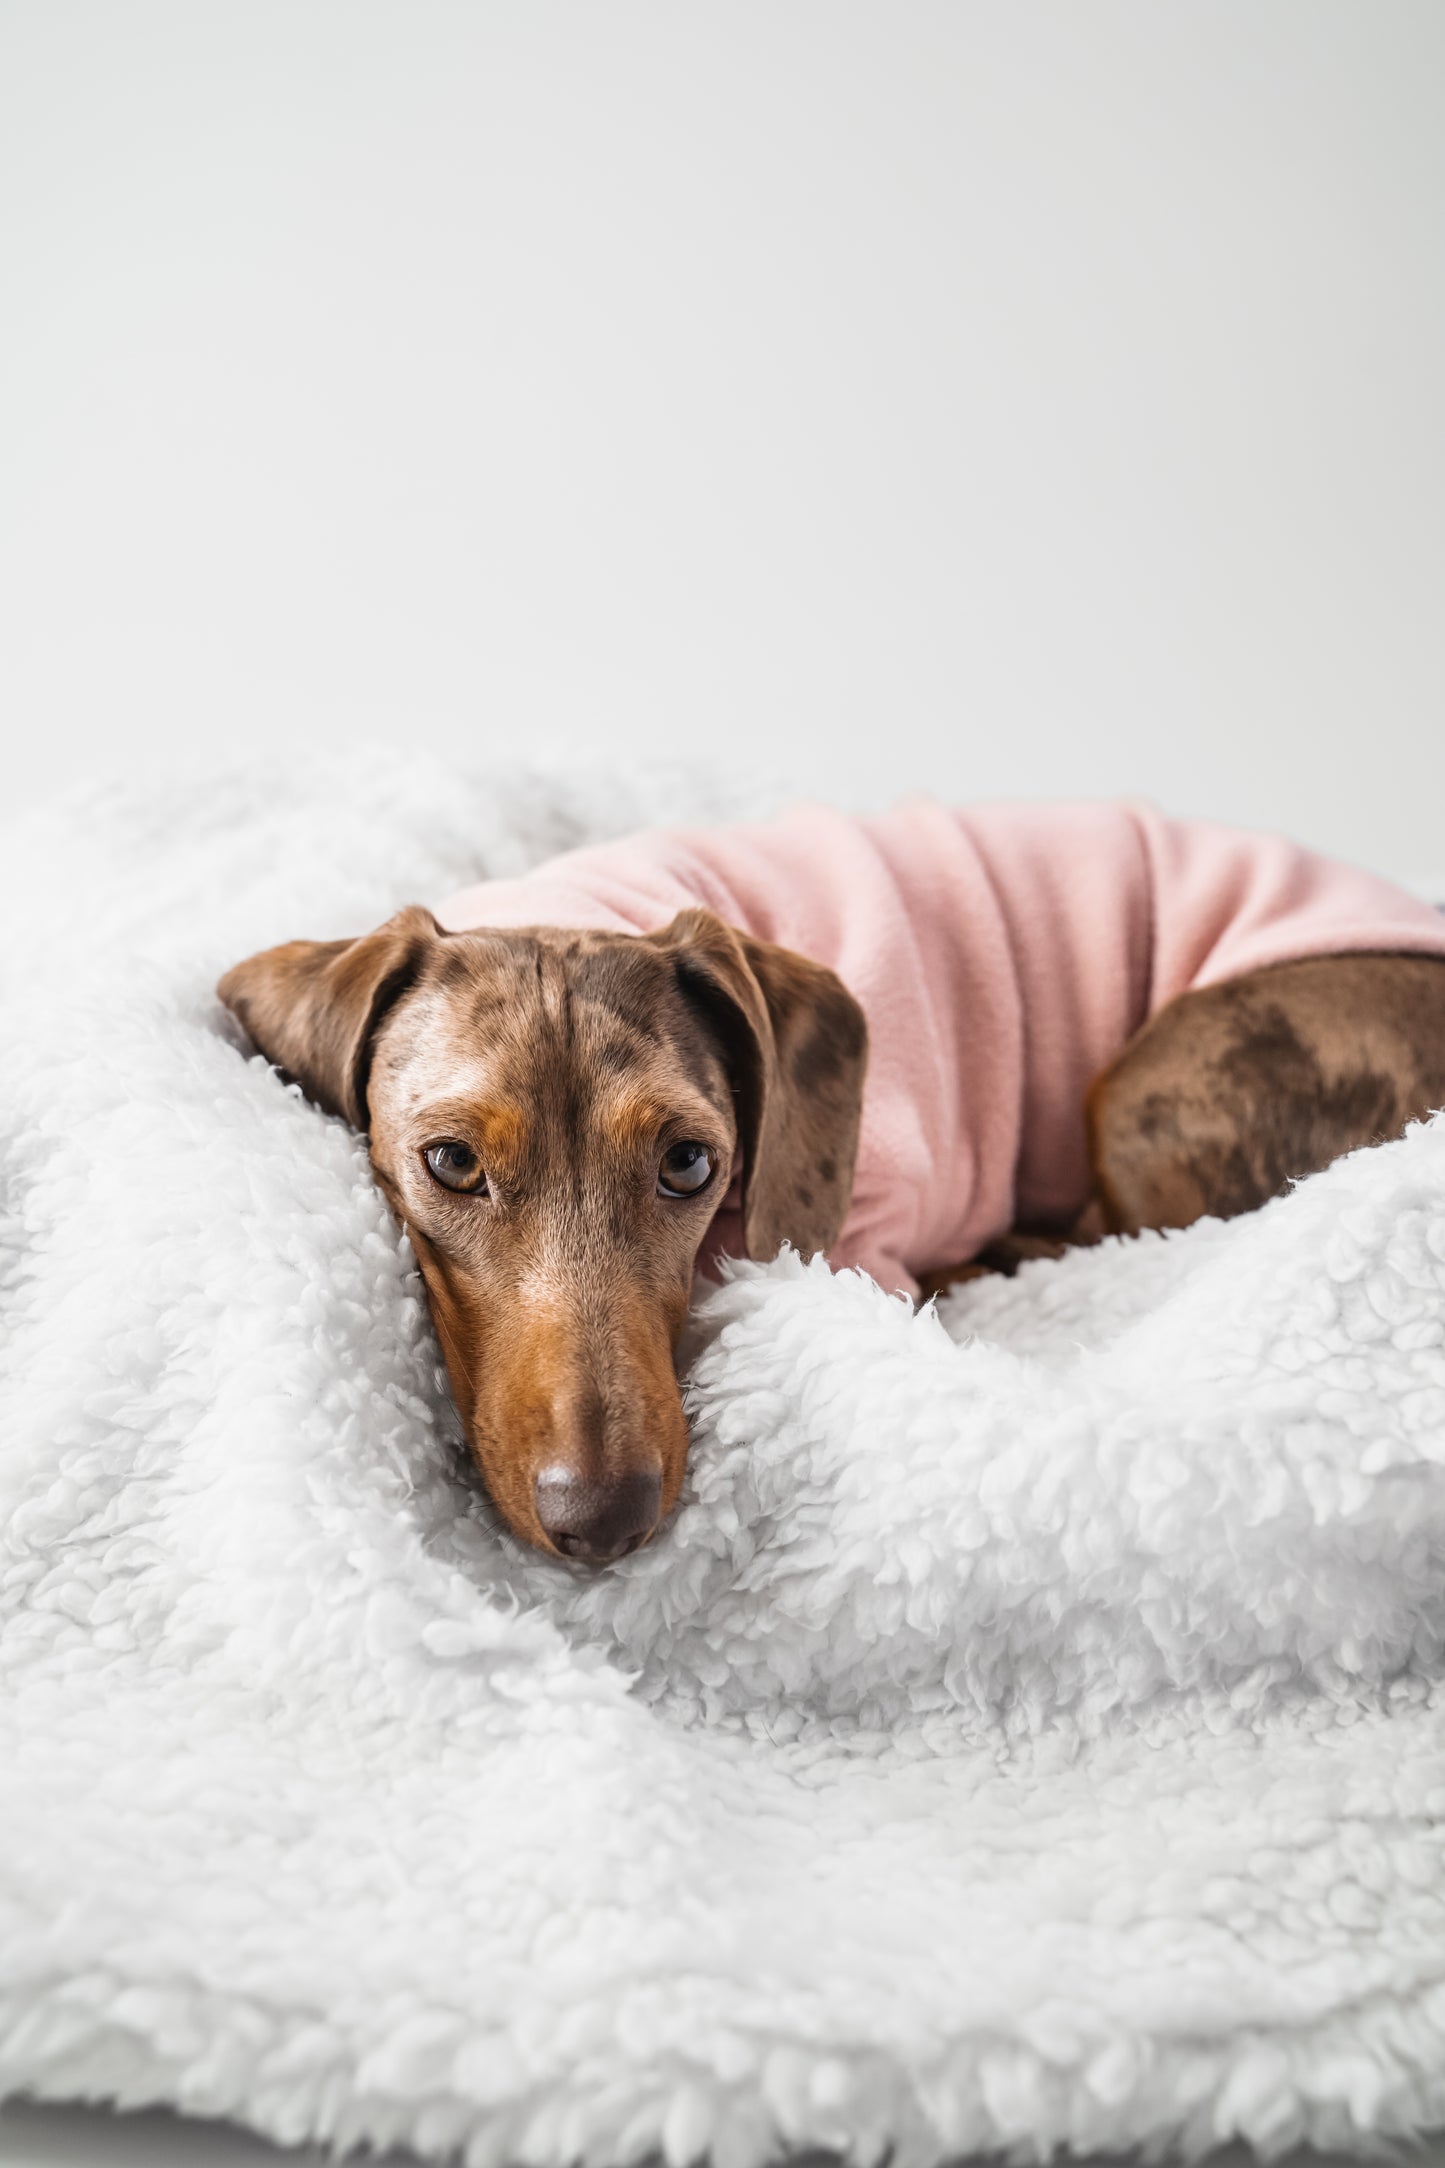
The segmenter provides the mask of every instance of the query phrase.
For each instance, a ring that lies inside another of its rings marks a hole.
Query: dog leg
[[[1095,1194],[1076,1231],[1083,1236],[1185,1226],[1206,1215],[1229,1217],[1251,1210],[1350,1150],[1397,1136],[1406,1124],[1445,1104],[1445,958],[1351,955],[1298,960],[1179,997],[1158,1013],[1091,1088],[1086,1110]]]
[[[998,1275],[1013,1277],[1022,1264],[1042,1258],[1057,1259],[1080,1240],[1072,1231],[1066,1236],[1049,1236],[1016,1230],[989,1243],[975,1259],[921,1276],[922,1301],[969,1280]]]
[[[1187,1225],[1204,1216],[1231,1217],[1252,1209],[1353,1148],[1386,1140],[1445,1104],[1445,958],[1354,955],[1300,960],[1177,998],[1152,1019],[1091,1087],[1086,1112],[1095,1191],[1065,1238],[1015,1230],[965,1262],[922,1276],[922,1300],[990,1272],[1013,1274],[1022,1263],[1098,1242],[1108,1235]]]
[[[920,1307],[933,1297],[945,1295],[953,1288],[968,1281],[990,1276],[990,1268],[980,1262],[966,1262],[919,1275],[920,1292],[917,1299]]]

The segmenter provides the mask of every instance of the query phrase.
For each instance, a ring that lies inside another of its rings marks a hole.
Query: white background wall
[[[487,760],[543,748],[760,760],[842,797],[1148,792],[1172,808],[1274,825],[1409,875],[1445,870],[1445,432],[1445,7],[1437,0],[1059,1],[646,0],[0,0],[0,699],[7,784],[22,797],[119,765],[379,735]]]

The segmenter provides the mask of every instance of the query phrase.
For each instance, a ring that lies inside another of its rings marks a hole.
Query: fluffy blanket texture
[[[1248,1221],[1102,1249],[968,1290],[935,1314],[791,1258],[741,1270],[696,1309],[690,1489],[666,1540],[595,1579],[526,1556],[496,1532],[466,1473],[409,1249],[369,1180],[363,1146],[245,1054],[210,992],[221,966],[286,934],[361,931],[403,901],[701,801],[696,787],[483,782],[378,758],[345,777],[292,772],[58,810],[10,835],[5,860],[0,1408],[0,2088],[226,2113],[283,2139],[397,2142],[478,2162],[759,2161],[809,2143],[919,2165],[972,2149],[1342,2142],[1445,2120],[1445,1119],[1337,1166]]]

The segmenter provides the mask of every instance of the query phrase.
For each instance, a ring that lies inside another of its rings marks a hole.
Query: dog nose
[[[596,1565],[610,1562],[637,1548],[657,1525],[662,1481],[658,1473],[627,1472],[605,1481],[590,1480],[564,1468],[546,1468],[536,1480],[536,1503],[539,1520],[550,1541],[562,1555]]]

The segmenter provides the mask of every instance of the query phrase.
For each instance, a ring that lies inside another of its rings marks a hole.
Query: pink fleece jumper
[[[1277,837],[1165,818],[1146,804],[984,805],[953,809],[919,797],[871,818],[807,804],[763,824],[646,832],[556,858],[521,879],[483,883],[449,899],[437,914],[449,930],[536,925],[653,932],[691,905],[834,968],[867,1013],[870,1049],[853,1202],[830,1263],[864,1268],[885,1288],[916,1292],[918,1274],[962,1261],[1020,1221],[1066,1219],[1088,1200],[1083,1103],[1090,1082],[1152,1014],[1179,993],[1303,955],[1365,950],[1445,954],[1445,914],[1365,872],[1324,859]],[[707,1253],[742,1254],[740,1218],[731,1197],[718,1214]]]

